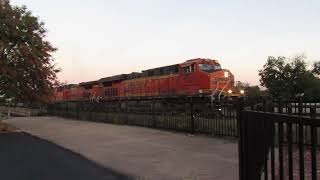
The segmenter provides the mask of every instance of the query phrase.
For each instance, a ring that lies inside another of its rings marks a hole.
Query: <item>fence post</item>
[[[108,117],[109,107],[109,103],[108,105],[109,101],[105,101],[105,110],[104,108],[105,112],[105,121],[108,122]]]
[[[156,119],[155,112],[155,101],[152,101],[152,112],[153,124],[153,128],[156,128],[156,120],[155,117]]]
[[[312,175],[312,179],[317,179],[317,150],[318,140],[317,127],[315,126],[311,126],[311,159],[312,157],[311,163]],[[310,107],[310,117],[312,118],[316,118],[316,108],[314,107]]]
[[[301,116],[302,116],[303,110],[302,104],[302,100],[303,99],[299,98],[298,105],[298,115]]]
[[[267,112],[267,106],[266,108],[267,104],[266,100],[264,97],[262,100],[263,105],[262,103],[263,108],[262,106],[262,108],[263,112]]]
[[[280,98],[279,97],[278,106],[278,113],[283,113],[282,102]]]
[[[245,160],[245,152],[244,145],[245,141],[244,136],[245,129],[242,117],[242,113],[244,109],[244,102],[243,98],[239,98],[237,101],[236,107],[237,111],[237,121],[238,135],[239,139],[238,144],[239,170],[239,180],[246,180],[246,173],[245,175],[246,170],[245,167],[246,169],[244,158]]]
[[[299,157],[304,157],[304,139],[303,134],[304,128],[302,124],[297,125],[299,126],[299,131],[298,129],[299,133],[299,142],[298,140],[299,144]],[[299,173],[300,177],[304,177],[305,173],[304,175],[304,160],[301,158],[299,158]],[[302,116],[303,110],[302,103],[302,99],[300,96],[298,103],[298,115],[301,116]]]
[[[122,114],[121,111],[122,111],[121,107],[121,103],[122,103],[121,99],[119,99],[118,104],[117,121],[116,119],[117,123],[118,124],[122,124],[121,115]]]
[[[80,119],[79,114],[80,108],[79,110],[80,106],[79,102],[77,102],[76,105],[76,119],[79,120]]]
[[[287,105],[288,107],[287,108],[288,112],[286,113],[291,114],[292,114],[292,103],[290,101],[286,103],[289,103]]]
[[[190,108],[191,122],[191,133],[194,134],[195,134],[195,128],[194,113],[193,105],[192,96],[190,99]]]
[[[310,117],[312,118],[316,118],[316,108],[314,107],[310,107]]]
[[[126,115],[125,119],[124,117],[124,122],[125,124],[129,124],[129,118],[128,105],[128,101],[124,101],[124,112]]]
[[[8,118],[10,118],[11,114],[11,111],[9,107],[8,112],[8,116],[7,114]]]
[[[53,106],[54,107],[53,110],[54,110],[53,113],[54,116],[58,116],[59,112],[58,114],[59,110],[58,105],[60,104],[54,103]]]
[[[68,115],[68,110],[69,112],[68,107],[68,102],[66,102],[66,107],[65,108],[66,112],[65,116],[67,119]]]
[[[92,121],[93,119],[93,114],[94,106],[93,108],[94,104],[93,105],[94,101],[90,101],[90,107],[88,107],[89,113],[89,120]]]

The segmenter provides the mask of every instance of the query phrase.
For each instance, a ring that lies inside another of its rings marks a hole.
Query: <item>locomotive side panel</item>
[[[234,77],[231,72],[225,69],[221,69],[220,65],[217,61],[208,59],[202,59],[192,59],[180,64],[156,68],[147,70],[140,73],[123,74],[104,78],[99,80],[81,83],[77,87],[66,85],[68,86],[57,87],[61,90],[55,92],[55,100],[82,100],[91,99],[95,97],[99,98],[122,97],[145,96],[168,96],[185,95],[187,96],[192,95],[221,93],[225,94],[233,89],[234,83]]]
[[[84,88],[79,86],[80,87],[75,87],[70,89],[70,100],[81,100],[85,98],[85,90]]]

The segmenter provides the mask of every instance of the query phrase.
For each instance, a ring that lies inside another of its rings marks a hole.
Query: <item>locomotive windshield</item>
[[[215,65],[211,64],[199,64],[199,66],[200,70],[210,73],[214,71],[222,69],[220,68],[222,67],[218,64]]]

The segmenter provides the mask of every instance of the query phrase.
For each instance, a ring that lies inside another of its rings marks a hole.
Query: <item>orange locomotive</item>
[[[54,101],[66,101],[70,100],[74,101],[78,100],[99,99],[104,99],[116,97],[165,96],[195,96],[199,95],[222,96],[227,94],[231,94],[234,87],[234,75],[228,70],[222,69],[218,61],[214,60],[197,58],[199,59],[188,60],[183,63],[146,70],[139,73],[124,74],[103,78],[96,81],[84,82],[77,85],[69,85],[56,88]]]

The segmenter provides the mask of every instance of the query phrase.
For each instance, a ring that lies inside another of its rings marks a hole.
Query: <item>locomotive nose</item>
[[[210,74],[210,88],[213,89],[217,89],[226,91],[230,90],[232,84],[234,80],[233,81],[233,76],[230,71],[224,69],[222,70],[216,71]]]
[[[212,73],[210,73],[210,77],[211,83],[213,83],[217,81],[226,81],[231,80],[233,76],[230,71],[226,70],[220,70]]]

